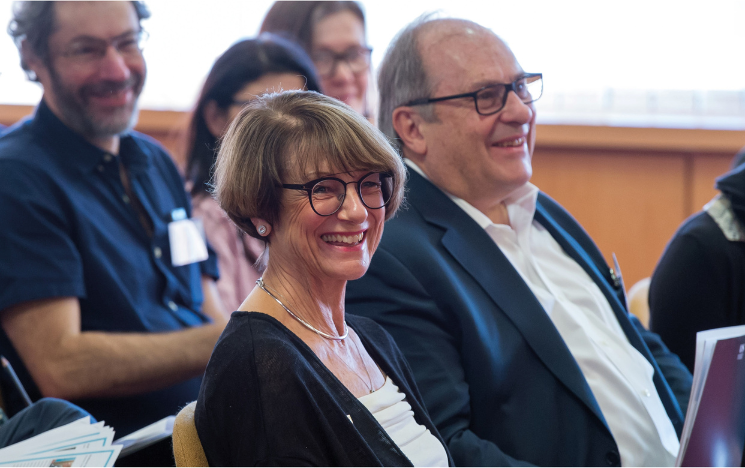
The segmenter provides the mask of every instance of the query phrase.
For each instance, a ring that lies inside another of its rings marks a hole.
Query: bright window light
[[[471,19],[488,27],[507,40],[525,71],[544,73],[544,96],[536,103],[540,123],[735,129],[745,128],[745,0],[626,0],[619,2],[588,0],[533,0],[529,2],[468,0],[361,1],[367,13],[368,41],[373,48],[373,67],[379,63],[389,42],[400,29],[424,12],[440,11],[440,15]],[[272,1],[218,0],[152,0],[147,3],[153,16],[143,24],[151,34],[145,51],[148,67],[147,83],[141,99],[142,109],[188,110],[192,106],[204,78],[216,57],[237,40],[254,36]],[[18,54],[9,36],[0,36],[0,104],[36,104],[42,95],[39,85],[27,81],[18,64]],[[10,18],[11,0],[0,0],[0,24],[4,30]]]

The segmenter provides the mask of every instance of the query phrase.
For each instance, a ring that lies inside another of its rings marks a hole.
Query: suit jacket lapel
[[[682,426],[682,416],[676,400],[654,357],[638,331],[630,320],[625,306],[621,302],[618,296],[604,275],[609,269],[602,256],[593,243],[583,247],[577,240],[587,236],[584,232],[570,234],[561,226],[541,203],[541,197],[539,196],[535,217],[538,222],[549,231],[554,239],[560,244],[564,251],[578,263],[588,274],[602,291],[612,308],[620,325],[631,345],[635,348],[648,360],[655,370],[653,378],[659,396],[679,434]]]
[[[608,427],[599,407],[579,367],[545,311],[523,279],[485,231],[444,193],[418,174],[411,170],[408,199],[409,203],[417,209],[426,221],[446,229],[441,242],[443,246],[483,289],[502,311],[508,316],[544,365]]]

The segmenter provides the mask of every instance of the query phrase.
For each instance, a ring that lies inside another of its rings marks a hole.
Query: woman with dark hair
[[[204,225],[206,236],[218,255],[220,277],[217,286],[226,311],[236,310],[251,289],[259,275],[254,265],[263,250],[263,244],[242,234],[232,223],[207,192],[211,169],[215,160],[217,143],[227,129],[228,125],[244,105],[267,91],[305,89],[318,92],[319,86],[312,60],[298,46],[286,39],[270,34],[262,34],[258,38],[239,42],[232,46],[216,60],[206,80],[192,116],[187,135],[187,163],[186,172],[194,207],[194,217],[201,218]]]
[[[324,94],[340,100],[368,118],[367,97],[371,50],[366,41],[364,12],[359,4],[353,1],[277,1],[269,10],[262,24],[261,31],[282,34],[299,43],[311,57],[321,78],[321,87]]]

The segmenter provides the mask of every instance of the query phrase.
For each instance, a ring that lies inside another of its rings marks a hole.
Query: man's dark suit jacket
[[[446,195],[419,174],[410,171],[408,205],[387,223],[382,241],[364,278],[347,284],[347,312],[373,318],[391,333],[410,363],[430,415],[443,436],[457,466],[500,466],[530,464],[554,466],[611,466],[620,464],[619,450],[596,401],[578,365],[538,300],[488,234]],[[680,435],[691,384],[691,374],[658,338],[625,311],[622,289],[614,286],[609,268],[595,244],[577,222],[554,201],[541,192],[534,218],[549,231],[569,256],[585,269],[607,298],[631,344],[654,365],[654,383],[672,423]]]

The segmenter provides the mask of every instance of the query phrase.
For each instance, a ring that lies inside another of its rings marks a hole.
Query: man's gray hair
[[[403,148],[402,144],[393,126],[392,114],[395,109],[415,99],[430,96],[434,86],[429,81],[418,46],[418,37],[424,26],[434,20],[432,13],[421,16],[401,31],[392,41],[381,64],[378,79],[380,99],[378,124],[379,128],[389,139],[394,146],[401,152]],[[436,120],[432,105],[417,106],[420,115],[428,122]]]

